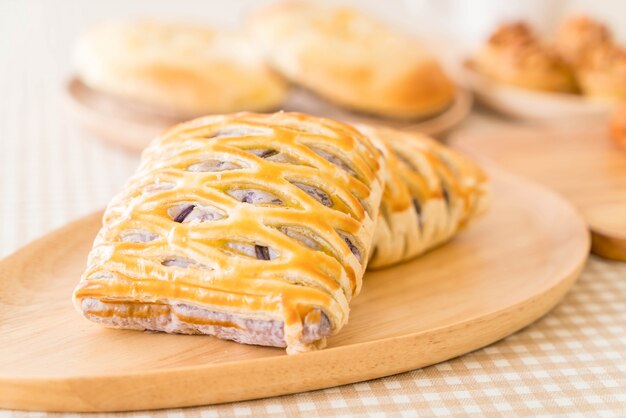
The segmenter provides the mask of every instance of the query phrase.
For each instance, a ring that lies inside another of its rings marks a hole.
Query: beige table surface
[[[453,414],[494,415],[515,415],[626,416],[626,264],[592,258],[579,281],[560,305],[546,317],[511,337],[484,349],[435,366],[377,380],[307,393],[262,400],[206,407],[160,411],[153,414],[185,418],[189,417],[285,415],[446,416]],[[70,48],[74,37],[83,27],[103,17],[150,14],[194,17],[213,22],[217,19],[210,9],[221,5],[220,24],[233,25],[242,11],[252,6],[252,1],[229,3],[188,1],[170,2],[135,2],[26,1],[0,0],[0,255],[4,256],[30,240],[77,217],[103,207],[136,167],[137,157],[101,143],[77,129],[64,113],[62,103],[62,84],[68,76]],[[473,115],[463,129],[488,129],[489,119]],[[0,416],[36,416],[16,411],[0,411]],[[149,413],[123,415],[144,416]]]

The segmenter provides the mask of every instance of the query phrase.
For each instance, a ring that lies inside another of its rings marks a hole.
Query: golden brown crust
[[[583,93],[588,96],[604,99],[626,101],[626,50],[615,44],[601,44],[586,53],[584,57],[580,60],[576,68],[578,81]]]
[[[246,37],[226,32],[220,32],[196,25],[143,20],[135,21],[105,22],[91,28],[80,38],[75,51],[75,58],[77,75],[84,83],[93,89],[141,103],[183,118],[193,117],[210,113],[223,113],[242,110],[264,111],[276,109],[283,100],[286,93],[286,83],[266,66]]]
[[[354,110],[394,118],[415,118],[438,112],[450,104],[454,97],[455,87],[433,56],[411,37],[394,31],[389,27],[353,9],[324,7],[305,2],[288,1],[276,4],[256,14],[251,21],[251,32],[273,66],[291,80],[306,87],[327,99]]]
[[[517,22],[500,26],[491,36],[486,44],[474,57],[472,61],[476,70],[492,79],[515,86],[533,90],[568,93],[576,92],[577,88],[574,76],[570,68],[557,53],[548,46],[539,41],[528,27],[524,23]]]
[[[386,161],[387,177],[374,242],[374,251],[368,267],[375,268],[386,267],[412,258],[447,241],[486,210],[489,200],[489,184],[485,173],[475,164],[467,158],[423,135],[379,127],[359,125],[358,129],[367,135],[382,151]]]
[[[613,42],[612,34],[606,26],[584,15],[577,15],[566,19],[558,29],[556,36],[555,45],[560,55],[571,65],[576,65],[580,63],[589,52],[600,45],[609,44]]]
[[[583,94],[591,97],[614,100],[626,100],[626,50],[615,43],[612,34],[606,26],[584,15],[572,17],[566,20],[557,32],[556,45],[559,52],[574,68],[579,86]]]
[[[242,113],[233,115],[206,117],[176,126],[159,138],[144,152],[139,169],[105,211],[102,229],[89,256],[88,267],[73,296],[80,311],[85,298],[122,302],[184,304],[250,319],[283,321],[287,352],[305,351],[319,346],[322,342],[306,343],[302,341],[303,321],[313,309],[321,310],[328,318],[335,333],[348,321],[348,301],[359,291],[371,244],[382,191],[382,156],[366,138],[349,126],[330,120],[292,113],[266,115]]]

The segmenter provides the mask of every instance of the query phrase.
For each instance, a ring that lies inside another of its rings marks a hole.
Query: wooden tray
[[[507,175],[498,175],[495,181],[494,203],[489,213],[451,243],[404,265],[367,274],[361,295],[354,300],[349,324],[336,336],[330,339],[328,349],[289,357],[280,349],[248,346],[204,336],[183,336],[106,329],[81,318],[74,310],[69,297],[85,265],[85,258],[100,223],[101,213],[91,215],[33,242],[0,263],[0,408],[70,411],[103,411],[166,408],[235,401],[312,390],[380,377],[434,364],[490,344],[522,328],[548,312],[571,287],[585,263],[590,243],[584,222],[567,202],[543,188]]]
[[[353,112],[331,103],[302,88],[293,88],[284,106],[285,110],[302,112],[331,118],[351,123],[358,123],[374,125],[381,125],[402,130],[418,132],[437,137],[444,136],[457,126],[468,116],[472,109],[473,99],[468,90],[458,87],[453,103],[448,108],[441,112],[418,120],[390,120]]]
[[[592,251],[605,258],[626,261],[626,152],[618,147],[609,137],[605,123],[598,127],[572,130],[559,130],[543,128],[507,128],[487,135],[477,134],[461,134],[451,139],[452,145],[479,159],[489,159],[512,171],[548,185],[570,200],[582,213],[588,224],[592,233]]]
[[[467,62],[464,66],[463,73],[463,79],[475,94],[479,102],[500,113],[513,118],[528,121],[570,123],[582,120],[589,122],[606,120],[615,107],[615,103],[606,101],[596,100],[580,95],[572,94],[543,92],[530,90],[504,84],[490,79],[473,70],[471,63]]]
[[[108,142],[136,152],[142,151],[152,139],[168,128],[187,119],[164,114],[156,114],[142,107],[96,93],[76,79],[71,79],[66,86],[66,103],[71,116],[88,131]],[[319,99],[302,89],[293,88],[284,105],[286,111],[298,111],[353,122],[385,125],[401,129],[417,131],[435,136],[445,135],[469,115],[472,105],[472,96],[467,90],[459,89],[453,104],[443,112],[418,121],[393,121],[352,113]]]

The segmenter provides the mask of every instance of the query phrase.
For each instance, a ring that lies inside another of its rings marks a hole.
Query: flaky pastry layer
[[[424,135],[386,128],[358,125],[358,129],[369,137],[383,152],[387,174],[379,218],[374,239],[374,248],[368,268],[381,268],[413,258],[447,241],[487,209],[490,197],[490,190],[487,176],[480,167],[464,156]]]
[[[418,42],[410,36],[396,31],[387,25],[354,9],[325,6],[312,2],[294,1],[282,1],[258,12],[251,19],[250,30],[254,39],[265,54],[271,65],[288,78],[327,99],[350,109],[392,118],[406,119],[423,117],[441,111],[453,102],[455,87],[434,57]]]
[[[164,113],[183,119],[214,113],[224,113],[243,110],[268,111],[277,109],[284,99],[288,88],[283,79],[268,68],[246,36],[187,23],[179,23],[149,20],[134,21],[113,21],[101,23],[91,28],[80,37],[75,50],[75,65],[78,78],[85,84],[95,90],[139,103]]]
[[[123,310],[126,304],[186,305],[251,321],[277,321],[283,324],[283,345],[292,353],[314,349],[321,343],[305,338],[306,322],[318,327],[325,317],[330,325],[330,333],[336,333],[347,322],[350,299],[359,292],[371,245],[382,192],[383,175],[382,156],[366,137],[347,125],[326,119],[291,113],[261,114],[241,113],[201,118],[175,127],[156,140],[143,154],[140,166],[121,193],[114,198],[105,212],[103,224],[89,256],[87,269],[73,295],[77,308],[90,319],[95,319],[85,308],[85,299],[113,303]],[[108,324],[125,327],[128,323],[117,321]],[[226,334],[215,331],[215,335],[227,338]]]
[[[475,55],[472,60],[472,66],[479,72],[497,81],[523,88],[534,90],[553,92],[572,93],[577,91],[576,81],[573,72],[556,51],[539,40],[525,23],[516,22],[500,26],[490,37],[488,41]]]

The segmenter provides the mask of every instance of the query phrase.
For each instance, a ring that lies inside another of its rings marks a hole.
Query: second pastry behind
[[[352,110],[393,118],[406,119],[423,117],[443,110],[454,100],[455,86],[443,71],[436,59],[411,37],[395,31],[383,23],[353,9],[326,7],[304,2],[282,2],[257,13],[251,20],[251,34],[267,57],[271,65],[294,82],[329,100]]]
[[[76,75],[82,83],[99,94],[144,106],[145,110],[184,119],[206,114],[246,110],[263,111],[277,109],[284,99],[287,89],[285,81],[268,68],[246,37],[236,33],[216,30],[200,25],[149,20],[103,22],[91,28],[79,38],[75,52]]]
[[[482,169],[471,160],[424,135],[387,128],[358,125],[358,129],[369,137],[383,153],[387,174],[379,218],[374,237],[374,249],[368,267],[373,268],[386,267],[415,257],[448,241],[462,229],[485,212],[489,204],[490,190],[488,178]]]

